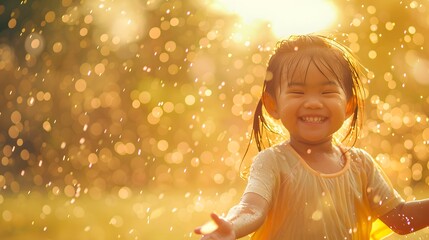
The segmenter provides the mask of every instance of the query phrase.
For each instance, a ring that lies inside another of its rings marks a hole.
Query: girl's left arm
[[[402,235],[411,233],[413,232],[429,226],[429,199],[423,200],[406,202],[402,203],[392,210],[386,214],[380,217],[381,222],[382,221],[390,228],[395,232]]]

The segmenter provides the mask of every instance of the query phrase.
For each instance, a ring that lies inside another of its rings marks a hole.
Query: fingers
[[[230,222],[214,213],[211,213],[211,216],[212,220],[194,229],[194,233],[204,235],[202,239],[217,239],[217,237],[210,233],[214,233],[218,231],[224,232],[231,228],[230,223]],[[209,238],[204,238],[206,236]]]
[[[222,222],[221,218],[216,214],[215,213],[211,213],[210,215],[211,217],[215,222],[216,223],[218,224]]]
[[[211,217],[215,223],[219,226],[224,225],[226,221],[225,220],[225,219],[221,217],[214,213],[211,213]]]
[[[222,221],[216,214],[212,213],[211,216],[212,220],[194,229],[194,231],[196,234],[200,234],[205,235],[209,234],[215,231],[219,228],[219,225],[223,224]]]
[[[230,227],[231,222],[222,217],[219,217],[217,214],[213,213],[212,212],[211,217],[216,224],[221,228],[228,227]]]
[[[201,227],[198,227],[194,229],[194,233],[198,234],[202,234],[201,231]]]

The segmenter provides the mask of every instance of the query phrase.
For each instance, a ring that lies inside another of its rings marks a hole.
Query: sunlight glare
[[[142,3],[135,1],[132,2],[126,1],[121,2],[117,1],[99,3],[96,1],[85,3],[88,8],[92,9],[91,14],[95,25],[97,25],[99,29],[105,29],[108,36],[115,45],[123,45],[137,41],[145,36],[146,32],[146,22],[144,12],[140,11],[143,7]]]
[[[218,0],[219,7],[228,12],[239,15],[244,22],[249,24],[256,20],[268,21],[270,23],[273,33],[278,37],[286,37],[292,34],[302,34],[315,32],[324,30],[334,23],[337,17],[337,10],[334,4],[326,0],[302,0],[298,1],[290,0],[268,0],[264,1],[248,0]]]

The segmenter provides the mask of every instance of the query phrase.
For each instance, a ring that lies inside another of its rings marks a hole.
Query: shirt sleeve
[[[261,196],[265,199],[270,203],[272,199],[273,194],[273,190],[275,187],[276,181],[276,177],[279,170],[275,163],[275,156],[270,149],[266,149],[266,150],[259,152],[254,159],[251,166],[247,185],[245,189],[244,193],[250,192],[255,193]]]
[[[393,187],[390,181],[381,168],[367,152],[361,150],[362,155],[363,155],[365,170],[367,177],[367,187],[366,192],[370,206],[372,211],[372,215],[377,218],[387,213],[397,207],[400,203],[404,201],[397,191]]]

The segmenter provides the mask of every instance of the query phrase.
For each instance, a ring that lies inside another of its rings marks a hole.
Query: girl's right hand
[[[212,212],[211,217],[213,221],[217,226],[217,229],[212,232],[205,232],[203,226],[198,227],[193,231],[197,234],[199,234],[203,235],[201,239],[202,240],[235,240],[236,238],[235,233],[233,228],[233,224],[229,221],[225,219],[220,217],[216,214]]]

